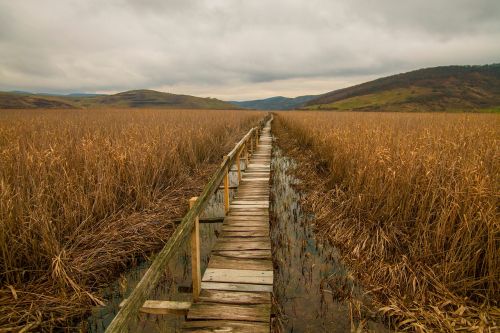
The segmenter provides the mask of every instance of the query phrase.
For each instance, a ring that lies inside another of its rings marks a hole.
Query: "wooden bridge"
[[[128,330],[129,323],[136,319],[139,311],[158,314],[175,313],[185,315],[184,332],[269,332],[271,316],[271,294],[273,290],[273,270],[269,229],[269,193],[270,167],[272,146],[271,129],[272,116],[267,116],[258,127],[252,128],[224,159],[222,164],[205,187],[201,195],[190,200],[190,209],[167,243],[157,256],[129,298],[122,303],[122,307],[105,332],[124,332]],[[161,278],[167,263],[179,245],[190,236],[193,289],[193,302],[178,302],[145,300]],[[223,182],[225,215],[221,233],[210,255],[208,266],[202,277],[200,267],[199,216],[209,200]],[[234,200],[230,202],[228,173],[234,164],[238,173],[238,186]],[[245,171],[241,172],[241,159],[245,160]]]

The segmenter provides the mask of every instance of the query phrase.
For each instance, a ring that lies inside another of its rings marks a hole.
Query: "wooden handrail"
[[[257,127],[254,127],[240,140],[229,154],[224,157],[222,162],[205,186],[201,194],[193,204],[160,252],[159,252],[142,278],[125,302],[123,306],[118,312],[111,323],[106,330],[107,333],[119,333],[127,331],[130,320],[137,317],[139,310],[142,306],[151,292],[156,286],[164,273],[164,268],[177,250],[190,234],[196,219],[207,205],[210,198],[218,188],[225,175],[232,165],[245,144],[249,139],[252,143],[253,136],[256,131]],[[263,127],[271,115],[269,114],[260,122],[258,127]]]

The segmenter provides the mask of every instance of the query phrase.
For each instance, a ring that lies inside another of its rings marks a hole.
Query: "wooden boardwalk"
[[[268,122],[261,132],[258,144],[244,172],[235,197],[230,204],[228,213],[222,225],[222,232],[210,255],[208,266],[202,278],[200,296],[189,308],[183,328],[183,332],[270,332],[271,296],[273,288],[273,267],[271,257],[271,243],[269,233],[269,188],[272,141],[270,131],[270,122]]]

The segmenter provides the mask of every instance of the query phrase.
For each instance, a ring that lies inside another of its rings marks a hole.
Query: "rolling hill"
[[[234,101],[228,102],[241,107],[249,109],[270,110],[288,110],[297,108],[303,105],[307,102],[319,96],[315,95],[308,95],[306,96],[301,96],[294,98],[289,98],[280,96],[264,99],[245,101]]]
[[[423,69],[382,78],[347,88],[336,90],[319,96],[305,103],[300,109],[315,110],[343,110],[366,111],[500,111],[500,64],[479,66],[446,66]]]
[[[15,108],[96,108],[102,107],[111,108],[124,108],[128,107],[135,108],[169,108],[192,109],[237,109],[238,107],[226,102],[212,98],[203,98],[186,95],[180,95],[161,92],[150,90],[133,90],[111,95],[80,94],[60,95],[34,94],[21,92],[0,92],[0,109]]]

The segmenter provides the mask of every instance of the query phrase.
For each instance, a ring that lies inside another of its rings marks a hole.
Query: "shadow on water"
[[[103,333],[118,311],[120,302],[127,298],[150,266],[151,261],[145,261],[128,271],[103,291],[102,296],[107,306],[94,308],[90,316],[81,325],[80,330],[84,332]],[[192,301],[191,261],[189,241],[186,241],[177,251],[169,263],[162,280],[148,298],[153,300]],[[175,315],[156,315],[140,314],[137,322],[130,327],[129,332],[177,332],[184,321],[183,316]],[[201,260],[201,270],[204,271],[207,265],[210,252],[221,229],[221,223],[200,223]],[[218,191],[212,198],[201,217],[219,217],[224,215],[222,191]],[[238,176],[234,173],[230,173],[230,185],[236,185]],[[230,195],[235,195],[233,190]]]
[[[337,249],[317,239],[312,228],[313,217],[302,211],[299,203],[300,195],[293,187],[300,182],[291,174],[295,165],[294,161],[283,155],[282,151],[275,147],[272,162],[273,176],[271,208],[271,238],[273,246],[274,276],[274,299],[276,316],[274,330],[280,332],[350,332],[361,328],[373,332],[390,332],[384,326],[369,320],[351,319],[352,308],[349,301],[363,300],[363,292],[347,269],[342,263]]]

